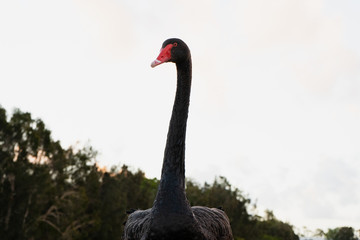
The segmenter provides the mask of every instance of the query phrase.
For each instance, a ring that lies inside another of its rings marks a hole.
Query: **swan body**
[[[185,139],[191,86],[192,72],[191,56],[190,51],[186,44],[180,39],[173,38],[167,40],[163,43],[161,51],[158,57],[150,66],[154,67],[166,62],[172,62],[176,64],[177,72],[177,86],[174,105],[170,122],[164,156],[160,183],[156,197],[152,208],[145,210],[137,210],[129,215],[125,225],[124,234],[124,240],[232,240],[233,238],[229,220],[225,212],[219,209],[199,206],[191,207],[186,197],[185,188]]]

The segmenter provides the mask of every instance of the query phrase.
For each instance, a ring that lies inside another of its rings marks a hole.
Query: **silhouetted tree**
[[[120,169],[113,167],[110,171],[100,170],[96,163],[96,153],[90,145],[77,151],[72,148],[64,149],[59,142],[52,139],[51,133],[40,119],[32,119],[31,114],[15,110],[11,117],[7,117],[5,109],[0,108],[0,238],[6,240],[29,239],[75,239],[120,240],[123,229],[123,224],[126,219],[126,211],[132,208],[137,209],[146,209],[152,206],[159,182],[157,179],[150,179],[145,177],[145,173],[141,171],[132,171],[124,164]],[[291,225],[277,220],[272,212],[268,211],[265,219],[250,215],[247,210],[252,201],[238,189],[232,186],[225,177],[219,177],[211,184],[206,183],[202,186],[190,180],[186,184],[187,195],[192,205],[202,205],[221,208],[226,211],[230,219],[235,240],[297,240]],[[342,228],[335,231],[336,240],[355,240],[352,238],[343,238],[351,235],[351,229]]]
[[[331,240],[356,240],[359,238],[356,238],[354,233],[354,229],[350,227],[339,227],[341,228],[330,229],[329,228],[327,233],[325,233],[326,239]]]

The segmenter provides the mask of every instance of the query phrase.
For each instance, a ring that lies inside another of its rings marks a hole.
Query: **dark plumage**
[[[164,156],[160,183],[156,197],[152,208],[145,210],[138,210],[130,214],[125,225],[124,236],[124,240],[233,240],[232,233],[228,217],[222,209],[203,207],[197,206],[191,207],[186,197],[185,188],[185,139],[191,86],[192,70],[190,50],[182,40],[178,39],[169,39],[164,42],[159,57],[150,65],[153,67],[165,62],[175,62],[177,69],[177,86],[176,95],[169,127],[166,146]]]

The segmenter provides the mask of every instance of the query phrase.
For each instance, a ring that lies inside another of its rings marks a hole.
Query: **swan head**
[[[167,62],[180,63],[189,59],[190,57],[190,51],[187,45],[180,39],[174,38],[170,38],[172,39],[167,39],[162,45],[159,56],[151,63],[151,67],[155,67],[163,63]]]

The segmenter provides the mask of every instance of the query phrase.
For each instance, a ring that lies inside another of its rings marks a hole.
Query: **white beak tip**
[[[162,62],[156,59],[157,60],[154,60],[151,64],[152,69],[153,68],[158,65],[162,63]]]

